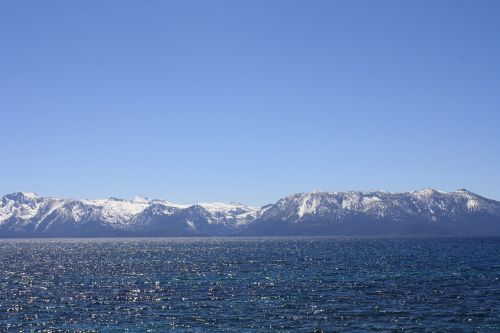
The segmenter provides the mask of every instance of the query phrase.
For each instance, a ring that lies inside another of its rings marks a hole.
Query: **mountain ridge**
[[[142,197],[135,197],[131,200],[117,198],[99,199],[75,199],[42,197],[32,192],[14,192],[0,197],[0,237],[101,237],[124,236],[240,236],[313,235],[365,235],[369,236],[390,235],[414,236],[423,235],[500,235],[500,202],[486,198],[464,189],[448,192],[429,188],[415,191],[398,193],[382,191],[350,191],[338,192],[316,191],[292,194],[273,203],[258,208],[236,203],[200,203],[189,205],[176,204],[162,199],[149,199]]]

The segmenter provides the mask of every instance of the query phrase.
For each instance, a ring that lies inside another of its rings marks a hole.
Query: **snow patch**
[[[299,217],[303,217],[305,215],[312,214],[316,213],[316,211],[320,203],[318,196],[314,195],[315,196],[311,195],[317,193],[313,193],[311,194],[307,194],[303,199],[299,207],[298,211],[298,215]]]

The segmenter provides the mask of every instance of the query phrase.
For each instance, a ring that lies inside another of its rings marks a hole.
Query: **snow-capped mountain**
[[[202,203],[195,205],[184,205],[174,204],[165,200],[150,200],[139,197],[129,200],[111,198],[100,200],[83,200],[48,198],[40,197],[33,193],[18,192],[6,195],[0,199],[0,236],[91,236],[136,235],[152,236],[173,235],[177,236],[206,235],[223,235],[232,233],[237,227],[244,225],[254,219],[259,209],[238,204]]]
[[[107,236],[208,236],[231,235],[445,235],[449,234],[472,235],[500,235],[500,202],[487,199],[466,190],[448,192],[426,189],[407,193],[371,192],[314,192],[291,195],[273,204],[258,208],[232,203],[203,203],[192,205],[178,205],[165,200],[151,200],[139,197],[129,200],[113,198],[98,200],[81,200],[40,197],[33,193],[19,192],[6,195],[0,198],[0,237]]]
[[[316,192],[295,194],[280,200],[275,204],[264,207],[245,233],[250,234],[289,235],[300,234],[391,235],[419,235],[460,234],[464,235],[496,233],[500,235],[500,202],[487,199],[466,190],[460,190],[453,192],[446,192],[430,189],[404,193],[392,193],[380,191],[368,192]]]

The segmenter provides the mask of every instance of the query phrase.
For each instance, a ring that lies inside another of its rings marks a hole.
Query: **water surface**
[[[372,332],[385,331],[437,332],[500,332],[500,238],[392,239],[348,238],[218,238],[188,239],[169,238],[137,239],[88,239],[0,240],[0,330],[99,331],[103,332],[122,331],[127,328],[133,331],[234,331],[242,332],[283,331]]]

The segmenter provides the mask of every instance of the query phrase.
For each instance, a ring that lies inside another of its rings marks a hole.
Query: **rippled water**
[[[153,239],[0,240],[0,330],[119,331],[128,328],[133,331],[164,331],[169,328],[178,331],[335,331],[358,332],[376,331],[453,332],[500,332],[500,239],[363,239],[357,238],[171,239]]]

